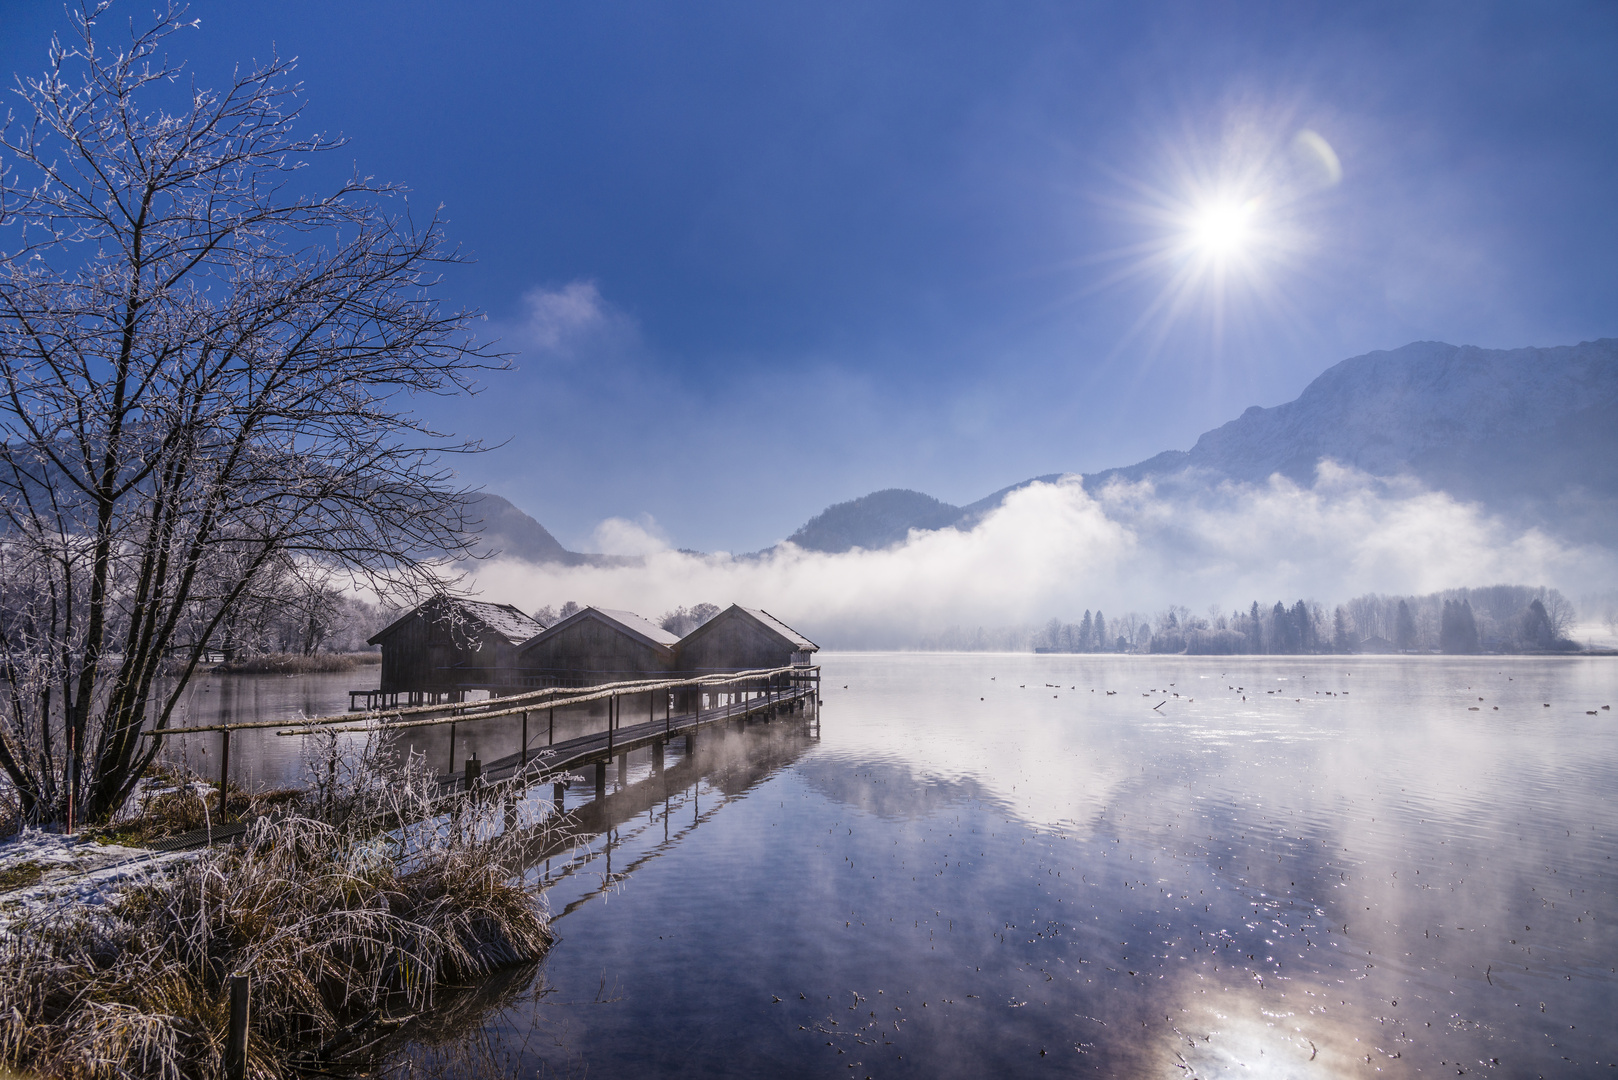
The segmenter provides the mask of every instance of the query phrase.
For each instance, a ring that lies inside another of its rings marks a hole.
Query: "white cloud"
[[[609,518],[598,524],[592,534],[592,550],[603,554],[635,556],[647,556],[666,551],[670,546],[666,536],[650,515],[642,514],[637,522],[618,517]]]
[[[536,287],[523,295],[521,320],[507,328],[517,346],[528,352],[557,355],[570,355],[592,345],[621,345],[635,340],[636,330],[632,319],[606,302],[594,282],[579,280],[555,289]]]
[[[506,562],[479,568],[479,584],[485,595],[531,609],[572,599],[656,614],[673,606],[707,600],[762,606],[806,632],[846,645],[904,645],[949,626],[999,626],[1075,617],[1086,609],[1151,611],[1170,603],[1231,608],[1303,597],[1336,602],[1367,591],[1406,593],[1503,582],[1581,587],[1618,580],[1611,551],[1566,546],[1535,530],[1517,530],[1445,494],[1323,462],[1314,486],[1304,487],[1278,477],[1261,485],[1223,484],[1170,492],[1146,483],[1112,485],[1092,498],[1075,478],[1023,488],[972,531],[915,533],[893,550],[825,554],[785,545],[758,559],[671,551],[653,523],[611,519],[596,530],[599,543],[617,553],[645,555],[644,566],[623,568],[540,566]]]

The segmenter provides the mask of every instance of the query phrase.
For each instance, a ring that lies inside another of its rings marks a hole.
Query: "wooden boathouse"
[[[677,670],[685,673],[702,674],[809,665],[819,646],[765,611],[733,604],[712,619],[693,630],[678,642]]]
[[[583,687],[670,673],[676,669],[676,649],[681,639],[631,611],[587,607],[535,635],[515,650],[513,666],[490,681],[491,688]]]
[[[350,691],[351,711],[462,702],[468,690],[483,690],[496,697],[543,689],[579,689],[634,680],[809,667],[819,646],[768,612],[733,604],[682,638],[627,610],[587,607],[546,628],[513,606],[439,597],[426,602],[369,639],[382,650],[381,680],[378,689]],[[675,708],[698,708],[687,687],[676,694]]]
[[[467,686],[486,684],[500,673],[515,668],[517,646],[544,632],[544,626],[514,606],[447,597],[433,597],[369,638],[368,644],[381,646],[382,662],[378,689],[350,691],[350,709],[390,708],[462,701]]]

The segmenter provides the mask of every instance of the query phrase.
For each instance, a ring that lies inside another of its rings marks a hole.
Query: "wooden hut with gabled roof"
[[[701,674],[808,665],[819,647],[803,635],[763,610],[734,604],[691,632],[679,641],[677,666],[682,673]]]
[[[467,684],[490,684],[515,666],[517,646],[545,630],[544,626],[514,606],[440,596],[431,598],[371,637],[367,643],[381,647],[382,659],[379,690],[352,692],[351,697],[364,694],[370,707],[459,701]]]
[[[517,684],[525,688],[586,686],[663,674],[674,670],[678,637],[631,611],[587,607],[529,639],[516,652],[515,672]]]

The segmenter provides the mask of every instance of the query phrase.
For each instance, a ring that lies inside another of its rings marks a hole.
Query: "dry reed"
[[[52,907],[14,918],[0,944],[0,1068],[77,1080],[217,1076],[222,1066],[231,973],[250,973],[252,1004],[249,1075],[260,1078],[368,1068],[422,1016],[454,1008],[454,1001],[488,1002],[488,993],[467,992],[499,969],[539,959],[552,939],[541,899],[522,885],[515,853],[525,837],[496,829],[494,809],[469,799],[451,814],[433,813],[426,768],[415,758],[393,763],[391,748],[377,741],[343,765],[311,762],[328,780],[309,802],[326,820],[296,812],[253,820],[241,845],[204,851],[169,875],[127,890],[105,906]]]
[[[249,656],[215,665],[212,670],[217,673],[242,674],[302,674],[352,671],[363,665],[380,663],[380,653],[320,653],[309,655],[290,653],[267,653]]]

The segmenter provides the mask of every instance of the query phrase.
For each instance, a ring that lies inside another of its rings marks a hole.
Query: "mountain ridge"
[[[1573,345],[1495,350],[1426,340],[1345,359],[1324,370],[1294,400],[1270,407],[1252,406],[1230,421],[1201,434],[1189,450],[1168,450],[1128,466],[1083,475],[1083,484],[1092,493],[1118,481],[1263,482],[1277,473],[1307,487],[1326,457],[1378,477],[1406,476],[1515,520],[1577,540],[1613,543],[1618,521],[1618,338],[1602,338]],[[1018,489],[1072,474],[1049,473],[1013,484],[961,507],[911,489],[889,488],[831,505],[806,522],[785,541],[807,550],[831,553],[887,548],[904,542],[913,530],[970,529]],[[495,529],[487,532],[517,558],[575,565],[626,565],[638,559],[569,552],[536,521],[499,496],[484,496]]]
[[[644,560],[636,556],[619,556],[574,552],[567,549],[539,522],[505,498],[488,492],[481,492],[467,499],[467,517],[476,524],[479,538],[473,547],[472,557],[476,560],[503,557],[514,558],[533,563],[575,566],[630,566],[642,564]]]

